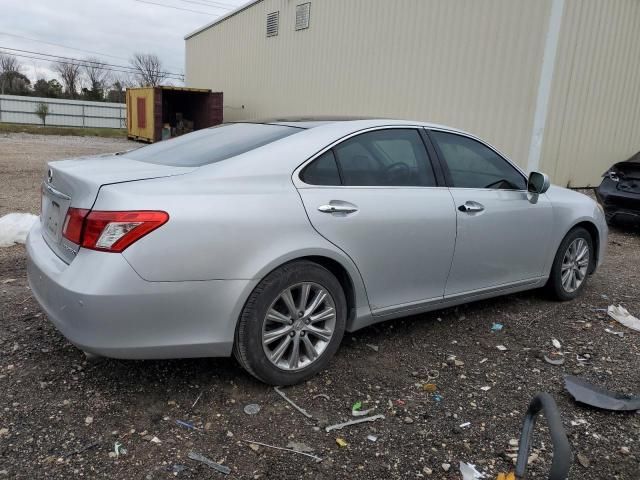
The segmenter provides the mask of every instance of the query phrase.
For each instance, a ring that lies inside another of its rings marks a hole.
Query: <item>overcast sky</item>
[[[238,6],[245,4],[248,0],[143,0],[166,6],[154,5],[135,0],[0,0],[0,51],[3,47],[77,58],[96,56],[107,63],[128,65],[128,58],[135,52],[154,53],[160,56],[166,71],[184,73],[184,35],[227,13]],[[51,62],[18,57],[24,68],[24,73],[33,81],[38,78],[52,79]],[[22,55],[35,56],[30,53],[13,51]]]

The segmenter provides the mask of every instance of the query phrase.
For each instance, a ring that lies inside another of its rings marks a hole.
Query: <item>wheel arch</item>
[[[594,257],[592,262],[589,268],[589,274],[592,274],[599,262],[600,248],[600,233],[596,225],[592,222],[588,220],[582,220],[573,225],[566,233],[563,237],[563,239],[572,231],[578,228],[584,228],[589,234],[591,238],[594,252]]]
[[[311,261],[327,269],[337,278],[343,289],[347,303],[348,312],[346,330],[351,332],[356,319],[370,316],[371,312],[365,287],[360,273],[354,263],[349,258],[331,250],[319,249],[309,249],[290,253],[268,263],[254,277],[258,284],[272,272],[285,265],[298,261]],[[242,300],[244,305],[251,293],[256,287],[253,287]]]

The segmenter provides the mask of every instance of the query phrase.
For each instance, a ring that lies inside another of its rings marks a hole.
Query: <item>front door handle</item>
[[[468,201],[458,207],[459,211],[467,213],[474,213],[481,212],[484,210],[484,206],[481,204],[477,202],[473,201]]]
[[[318,206],[318,210],[323,213],[341,213],[348,214],[357,212],[358,208],[354,205],[348,204],[339,204],[331,203],[329,204]]]

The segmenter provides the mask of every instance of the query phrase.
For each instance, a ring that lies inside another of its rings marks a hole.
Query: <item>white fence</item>
[[[126,104],[58,99],[24,96],[0,95],[0,123],[42,124],[42,120],[35,113],[36,107],[41,103],[48,105],[49,111],[46,117],[46,125],[57,126],[83,127],[126,128]]]

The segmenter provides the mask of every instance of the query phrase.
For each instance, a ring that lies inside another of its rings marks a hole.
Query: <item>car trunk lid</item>
[[[119,154],[110,154],[98,156],[50,162],[42,185],[41,222],[44,239],[51,249],[66,263],[70,263],[77,253],[79,246],[64,237],[63,233],[65,218],[70,207],[91,210],[101,186],[119,183],[137,181],[184,174],[193,171],[194,167],[177,167],[140,162]]]

